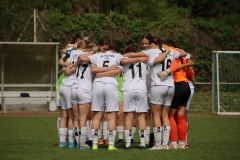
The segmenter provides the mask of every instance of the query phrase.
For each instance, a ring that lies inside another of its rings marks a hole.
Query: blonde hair
[[[94,42],[90,42],[89,45],[88,51],[92,51],[96,53],[97,52],[99,52],[99,48],[98,47]]]

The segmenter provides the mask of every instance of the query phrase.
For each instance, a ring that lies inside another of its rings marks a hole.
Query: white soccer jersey
[[[123,57],[121,54],[117,53],[113,53],[109,51],[105,52],[107,53],[99,53],[89,56],[88,56],[92,64],[97,66],[98,67],[108,67],[113,65],[117,65],[118,67],[122,69],[121,65],[120,67],[120,62]],[[97,82],[113,84],[117,86],[118,86],[117,81],[116,75],[112,77],[106,77],[96,78],[94,79],[94,83]]]
[[[91,64],[89,63],[82,63],[84,64],[79,64],[76,69],[76,78],[72,87],[73,88],[82,88],[88,91],[91,91],[92,89],[93,78],[93,74],[91,70]],[[87,53],[83,52],[78,55],[85,54]]]
[[[162,85],[174,87],[174,80],[172,75],[168,76],[163,80],[160,79],[157,75],[157,74],[159,71],[163,71],[169,68],[174,58],[178,58],[180,55],[180,53],[174,50],[171,50],[169,54],[167,56],[164,61],[158,64],[154,64],[154,62],[155,58],[159,56],[163,52],[159,49],[149,49],[151,50],[143,51],[147,56],[150,56],[150,59],[148,63],[146,63],[152,67],[150,68],[151,74],[151,86],[158,85]]]
[[[122,91],[132,90],[136,90],[144,92],[147,92],[146,81],[146,64],[141,62],[136,62],[138,63],[128,64],[124,65],[123,68],[123,78]]]
[[[61,85],[68,86],[72,86],[74,82],[76,74],[75,72],[70,75],[65,76],[63,80],[62,81]],[[74,50],[71,52],[70,59],[68,60],[70,64],[74,64],[78,59],[78,56],[83,52],[79,50]]]

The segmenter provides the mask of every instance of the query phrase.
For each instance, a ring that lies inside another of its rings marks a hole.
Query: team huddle
[[[147,144],[150,150],[173,149],[183,149],[188,148],[187,137],[188,124],[187,119],[187,113],[194,90],[193,82],[194,80],[194,73],[191,68],[194,64],[192,60],[192,56],[183,50],[178,48],[172,40],[163,41],[149,33],[145,33],[141,39],[142,50],[137,52],[132,40],[125,43],[122,55],[119,52],[119,48],[106,38],[102,38],[97,44],[89,40],[87,35],[83,32],[79,32],[62,52],[62,56],[58,64],[62,66],[60,71],[61,75],[57,82],[56,88],[58,97],[57,100],[57,106],[61,108],[58,123],[59,147],[78,148],[84,150],[90,149],[97,150],[99,145],[104,144],[108,144],[108,150],[116,150],[115,143],[116,135],[118,138],[118,144],[125,145],[124,149],[131,149],[136,129],[136,125],[138,124],[140,143],[140,149],[145,149]],[[154,133],[150,134],[151,126]],[[102,134],[103,132],[104,141],[102,141]]]

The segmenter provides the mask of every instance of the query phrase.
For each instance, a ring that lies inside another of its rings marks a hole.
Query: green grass
[[[192,113],[189,118],[190,126],[188,142],[189,142],[190,148],[185,150],[160,150],[156,151],[142,150],[138,149],[139,143],[138,134],[136,134],[134,148],[130,150],[124,150],[120,148],[116,151],[108,151],[106,146],[101,146],[98,150],[94,151],[90,150],[84,151],[78,149],[58,148],[54,145],[57,143],[56,117],[0,117],[0,160],[19,159],[29,160],[48,159],[55,159],[57,160],[62,159],[66,160],[71,159],[85,160],[104,159],[109,159],[113,160],[117,159],[134,160],[144,159],[142,160],[163,159],[209,159],[240,159],[240,140],[239,136],[240,130],[239,123],[240,125],[240,116],[218,116],[206,114],[201,116]]]

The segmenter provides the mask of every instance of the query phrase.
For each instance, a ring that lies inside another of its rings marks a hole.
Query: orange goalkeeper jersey
[[[184,69],[179,69],[181,70],[178,70],[174,72],[173,71],[174,82],[188,82],[186,72],[185,73]],[[184,64],[186,63],[186,59],[184,57],[180,57],[176,59],[176,61],[179,65]],[[173,47],[169,46],[170,49],[178,51]]]

